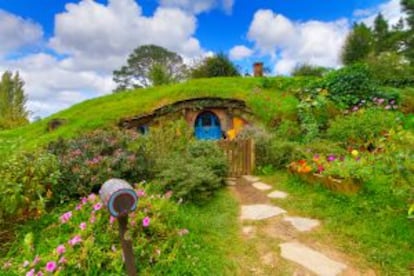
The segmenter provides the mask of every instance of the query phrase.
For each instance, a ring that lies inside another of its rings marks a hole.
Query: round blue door
[[[221,129],[220,122],[217,116],[211,112],[204,112],[200,114],[199,114],[195,122],[195,135],[197,139],[206,140],[217,140],[222,138],[222,133]]]

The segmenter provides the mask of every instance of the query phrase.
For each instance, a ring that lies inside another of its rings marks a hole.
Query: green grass
[[[340,250],[357,259],[358,265],[367,266],[385,275],[412,275],[414,267],[414,221],[407,219],[407,207],[404,201],[391,194],[371,193],[370,194],[362,192],[356,195],[348,196],[332,192],[322,187],[310,185],[284,172],[278,172],[275,176],[263,177],[263,180],[273,184],[277,188],[284,190],[290,194],[288,201],[280,200],[276,203],[299,215],[313,217],[321,220],[323,224],[321,230],[314,234],[316,238],[324,239],[328,242],[332,241]]]
[[[75,105],[70,108],[55,114],[38,122],[16,129],[0,132],[0,154],[5,156],[19,149],[35,149],[61,137],[73,137],[80,133],[85,131],[114,126],[123,118],[134,116],[151,111],[164,105],[191,98],[202,97],[214,97],[233,98],[247,101],[247,105],[253,112],[259,122],[267,124],[276,117],[282,118],[296,118],[296,107],[299,101],[290,93],[285,93],[290,90],[299,88],[307,82],[307,78],[272,78],[272,85],[267,89],[262,88],[263,78],[238,78],[218,78],[191,80],[184,83],[145,89],[139,89],[135,91],[113,94],[89,100]],[[66,124],[51,132],[47,132],[47,123],[54,118],[59,118],[68,120]]]
[[[207,205],[200,207],[192,205],[185,205],[180,207],[179,214],[180,225],[189,229],[189,234],[185,239],[181,249],[178,253],[174,265],[168,275],[240,275],[240,270],[239,260],[237,257],[238,253],[246,250],[241,240],[240,233],[240,224],[238,218],[238,204],[228,191],[223,190]]]

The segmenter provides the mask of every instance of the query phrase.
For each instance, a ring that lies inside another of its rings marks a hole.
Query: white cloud
[[[84,0],[76,4],[67,4],[65,12],[56,15],[55,24],[55,35],[50,41],[51,47],[60,53],[69,54],[71,58],[66,61],[65,66],[81,69],[90,69],[108,72],[112,71],[124,63],[128,54],[135,48],[144,44],[155,44],[159,45],[188,57],[193,57],[203,53],[199,42],[194,36],[197,21],[195,17],[175,8],[158,7],[152,17],[143,16],[141,9],[134,0],[110,0],[106,6],[93,1]]]
[[[249,57],[253,54],[253,50],[242,45],[237,45],[230,50],[230,58],[234,60],[240,60]]]
[[[401,17],[405,17],[406,16],[401,7],[400,0],[391,0],[379,5],[379,6],[364,10],[366,12],[362,13],[361,12],[357,13],[358,9],[354,14],[358,21],[363,22],[369,26],[373,26],[375,18],[378,14],[378,13],[382,13],[384,17],[389,23],[390,27],[391,26],[397,23]]]
[[[24,19],[20,17],[0,9],[0,54],[4,53],[3,54],[13,50],[17,50],[22,47],[36,43],[40,41],[43,35],[43,31],[40,25],[29,20]]]
[[[339,52],[343,44],[345,37],[349,30],[349,22],[345,19],[341,19],[331,22],[314,21],[300,22],[295,22],[282,15],[274,13],[270,10],[259,10],[255,14],[250,26],[248,34],[248,38],[255,43],[255,48],[264,54],[269,54],[273,59],[275,63],[274,69],[276,74],[289,74],[296,65],[303,63],[307,63],[329,67],[337,67],[340,65]]]
[[[234,3],[234,0],[159,0],[160,6],[179,8],[193,14],[198,14],[203,12],[207,12],[215,8],[219,7],[223,9],[226,13],[231,14]]]
[[[16,71],[18,70],[22,78],[25,82],[25,91],[29,98],[28,103],[29,110],[33,111],[33,116],[45,116],[64,108],[66,108],[80,101],[93,97],[100,96],[109,92],[115,87],[110,75],[101,75],[93,71],[76,71],[67,69],[62,66],[62,62],[50,55],[41,53],[31,55],[21,59],[10,61],[3,61],[2,64],[9,70]],[[0,68],[0,72],[5,70],[6,68]]]

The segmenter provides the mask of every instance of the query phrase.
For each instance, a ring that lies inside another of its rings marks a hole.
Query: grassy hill
[[[24,149],[34,149],[60,137],[72,137],[84,131],[113,126],[117,124],[121,118],[137,115],[150,111],[167,104],[186,99],[200,97],[214,97],[233,98],[246,101],[247,106],[252,110],[254,114],[263,124],[267,124],[275,118],[296,118],[296,108],[298,101],[289,91],[299,88],[311,80],[307,78],[292,78],[278,77],[276,78],[221,78],[192,80],[180,84],[144,89],[138,89],[134,91],[109,95],[85,101],[32,124],[16,129],[0,132],[0,154],[6,156],[17,150]],[[68,120],[64,125],[52,132],[47,132],[47,123],[53,118],[58,118]]]

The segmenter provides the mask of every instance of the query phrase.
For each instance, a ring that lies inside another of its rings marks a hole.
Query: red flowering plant
[[[124,271],[123,258],[116,219],[107,212],[99,197],[91,193],[88,197],[84,197],[76,204],[69,204],[72,208],[58,215],[56,213],[50,218],[51,224],[40,231],[33,230],[27,233],[23,241],[9,252],[22,252],[22,254],[10,254],[0,266],[6,275],[99,275],[103,272],[113,275],[121,275]],[[129,223],[126,238],[132,240],[135,257],[140,274],[150,274],[154,266],[163,266],[168,267],[174,259],[176,252],[180,246],[182,237],[190,232],[186,229],[175,228],[174,215],[178,207],[177,203],[170,200],[171,192],[163,195],[148,195],[141,187],[137,187],[136,192],[139,197],[138,208],[133,212],[129,214]]]

